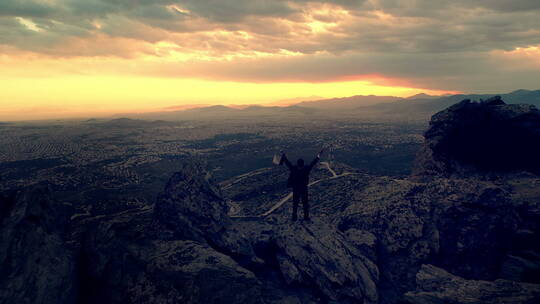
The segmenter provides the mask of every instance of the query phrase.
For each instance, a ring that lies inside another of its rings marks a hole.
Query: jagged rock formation
[[[217,188],[211,183],[210,178],[200,166],[200,164],[189,163],[182,166],[178,172],[173,175],[167,184],[155,207],[155,214],[156,218],[174,233],[175,237],[191,239],[202,241],[211,239],[215,240],[219,239],[219,234],[223,232],[226,226],[230,224],[227,214],[228,209]]]
[[[453,175],[464,176],[474,174],[497,173],[505,173],[513,171],[527,171],[540,174],[540,111],[532,105],[522,104],[505,104],[498,95],[482,102],[472,102],[466,99],[434,115],[430,122],[430,127],[425,134],[425,144],[419,153],[413,174],[417,176],[435,176],[448,177]]]
[[[251,272],[241,267],[228,256],[217,252],[206,244],[195,241],[170,238],[162,239],[160,234],[171,235],[162,227],[154,227],[151,212],[140,214],[127,214],[110,218],[101,222],[95,230],[90,230],[84,242],[80,264],[83,268],[80,275],[83,282],[79,302],[88,303],[121,303],[127,301],[131,303],[173,303],[177,302],[194,303],[259,303],[261,284]]]
[[[287,285],[297,285],[313,288],[329,299],[344,302],[364,301],[368,303],[376,303],[378,298],[376,284],[378,277],[377,267],[362,255],[360,251],[350,244],[342,234],[334,228],[323,223],[317,223],[311,226],[285,225],[276,226],[254,223],[247,228],[240,225],[233,225],[226,215],[227,210],[218,191],[204,175],[200,167],[189,165],[172,177],[156,205],[155,210],[156,220],[170,231],[173,238],[186,238],[205,243],[219,251],[229,254],[253,276],[249,270],[256,272],[260,268],[269,268],[281,275]],[[251,236],[245,237],[246,230],[250,232]],[[230,303],[237,301],[226,301]]]
[[[188,164],[172,177],[155,206],[81,218],[77,216],[70,230],[58,230],[65,225],[55,220],[60,216],[54,211],[59,205],[47,200],[42,191],[22,194],[10,204],[2,204],[14,210],[3,210],[2,261],[11,267],[3,269],[1,303],[36,302],[56,302],[61,298],[63,303],[119,303],[127,301],[133,303],[281,303],[285,301],[314,302],[336,301],[342,303],[378,303],[377,283],[378,268],[336,228],[319,221],[310,225],[279,225],[262,222],[233,223],[226,215],[226,208],[218,191],[196,165]],[[31,268],[43,258],[43,269]],[[67,213],[61,218],[70,219]]]
[[[250,243],[255,255],[251,260],[261,260],[263,265],[246,265],[259,273],[261,267],[266,271],[276,272],[283,280],[286,285],[302,287],[314,289],[323,299],[335,301],[342,303],[377,303],[378,299],[377,285],[378,279],[378,267],[364,255],[363,251],[348,240],[346,236],[335,228],[321,221],[317,220],[309,224],[292,223],[273,225],[255,223],[245,223],[235,226],[240,231],[237,235],[249,231],[252,235],[246,235],[243,241]]]
[[[81,257],[81,276],[85,287],[80,296],[81,302],[92,303],[100,302],[121,303],[127,299],[133,303],[258,303],[261,296],[261,283],[252,272],[238,265],[231,257],[217,251],[210,245],[219,242],[219,234],[224,232],[224,227],[228,224],[222,198],[197,165],[189,163],[184,165],[179,172],[172,177],[154,207],[141,211],[134,210],[97,219],[96,224],[92,224],[93,219],[88,219],[88,229],[82,242]]]

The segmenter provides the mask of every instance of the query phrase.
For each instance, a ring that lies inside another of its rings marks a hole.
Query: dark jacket
[[[295,165],[292,165],[285,155],[283,155],[282,160],[287,166],[290,170],[290,173],[287,184],[288,187],[292,187],[294,189],[307,188],[309,181],[309,176],[310,172],[320,158],[316,157],[310,164],[299,167]]]

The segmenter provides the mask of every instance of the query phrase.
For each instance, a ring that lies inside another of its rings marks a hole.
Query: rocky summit
[[[540,112],[535,106],[527,104],[505,104],[499,95],[480,102],[472,102],[466,99],[434,115],[431,120],[429,129],[425,132],[425,144],[419,153],[414,171],[414,175],[431,175],[448,177],[454,175],[460,175],[467,176],[472,174],[505,173],[516,171],[540,172]]]
[[[231,203],[202,165],[187,162],[172,177],[154,204],[98,213],[77,213],[75,208],[56,202],[54,193],[46,184],[0,195],[0,303],[380,303],[540,303],[540,195],[539,160],[540,112],[531,105],[507,105],[498,97],[481,102],[463,101],[433,116],[423,147],[419,153],[413,176],[403,179],[370,176],[352,172],[334,174],[331,185],[346,192],[346,196],[325,195],[318,209],[314,206],[313,221],[291,222],[288,202],[272,213],[249,216],[231,216],[231,210],[243,207]]]

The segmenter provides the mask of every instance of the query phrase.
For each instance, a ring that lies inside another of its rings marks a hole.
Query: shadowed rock
[[[83,263],[87,264],[84,285],[87,289],[84,295],[85,303],[107,302],[112,303],[190,303],[259,303],[261,286],[256,277],[249,271],[241,267],[229,257],[214,250],[206,244],[188,240],[162,240],[147,231],[152,228],[142,222],[140,218],[151,217],[140,213],[137,217],[128,217],[102,222],[86,241]]]
[[[518,171],[526,171],[540,173],[540,113],[534,105],[520,104],[506,105],[498,95],[483,102],[472,102],[466,99],[434,115],[430,122],[430,127],[425,133],[425,143],[418,155],[413,172],[414,176],[441,176],[446,177],[454,175],[464,176],[474,174],[499,173]]]
[[[127,300],[132,303],[260,303],[261,293],[261,284],[252,272],[240,266],[231,257],[217,251],[211,245],[219,242],[220,236],[228,222],[222,200],[217,190],[209,183],[200,167],[193,164],[187,164],[171,178],[157,202],[154,210],[133,211],[99,218],[95,224],[91,225],[85,236],[81,263],[84,267],[83,295],[86,303],[104,302],[113,303],[122,303]]]
[[[211,182],[208,175],[199,164],[189,162],[185,164],[172,176],[158,200],[155,206],[155,215],[157,220],[168,228],[173,231],[176,238],[193,239],[198,240],[219,239],[218,233],[223,232],[224,227],[229,224],[229,219],[227,215],[227,207],[218,190]]]
[[[535,266],[538,262],[536,239],[540,236],[535,213],[540,202],[536,194],[531,194],[525,198],[518,195],[524,191],[514,186],[497,184],[492,182],[475,179],[434,179],[428,183],[419,183],[403,180],[393,180],[386,177],[373,180],[357,194],[356,199],[344,213],[339,228],[348,235],[363,231],[369,231],[376,239],[376,261],[380,274],[378,289],[384,303],[398,301],[404,292],[415,288],[415,276],[422,264],[430,263],[468,279],[493,280],[499,278],[514,276],[518,281],[535,282],[531,278],[539,273]],[[538,183],[537,178],[519,180],[520,187],[532,187]],[[525,237],[528,242],[517,242]],[[532,203],[531,198],[533,196],[536,203]]]
[[[249,268],[263,277],[272,272],[277,273],[283,280],[282,284],[291,288],[307,288],[313,290],[325,300],[337,301],[341,303],[377,303],[378,299],[377,285],[379,273],[376,265],[365,256],[361,248],[356,247],[345,235],[332,226],[321,221],[317,220],[310,223],[294,223],[272,224],[264,222],[238,222],[233,224],[225,234],[223,243],[227,245],[230,253]]]
[[[0,195],[0,303],[72,303],[76,297],[76,281],[74,256],[65,244],[64,235],[68,217],[62,205],[54,203],[49,196],[49,191],[46,185],[41,185],[23,190]]]
[[[294,225],[279,227],[274,238],[280,270],[288,284],[297,283],[307,285],[314,283],[321,291],[331,299],[343,303],[349,302],[377,303],[378,297],[376,284],[378,280],[378,270],[375,264],[362,255],[359,250],[347,241],[346,237],[332,227],[322,224]]]
[[[486,281],[481,281],[467,280],[453,275],[442,269],[429,265],[423,265],[416,276],[417,289],[413,292],[406,293],[405,297],[410,304],[439,304],[456,303],[479,304],[497,304],[501,303],[510,304],[532,304],[540,302],[540,285],[514,282],[506,280]]]

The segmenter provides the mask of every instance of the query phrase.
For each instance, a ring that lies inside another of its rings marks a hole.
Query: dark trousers
[[[293,188],[293,212],[292,217],[293,221],[297,219],[297,215],[298,207],[300,200],[302,201],[304,214],[304,219],[307,220],[309,219],[309,208],[308,195],[308,191],[307,187],[303,187],[299,188]]]

